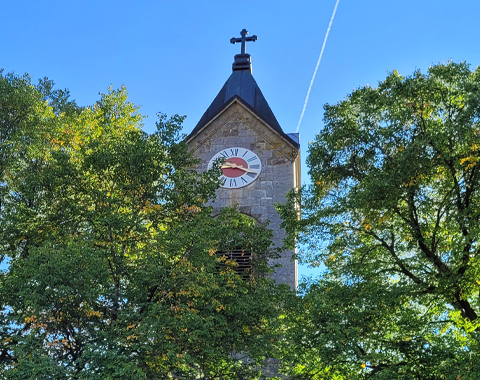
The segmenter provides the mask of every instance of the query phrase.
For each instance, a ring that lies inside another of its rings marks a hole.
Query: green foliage
[[[1,325],[0,330],[0,379],[130,379],[246,379],[259,377],[263,358],[279,355],[274,345],[280,330],[280,308],[287,290],[272,283],[268,276],[267,260],[276,255],[271,246],[271,231],[230,208],[214,218],[206,205],[218,186],[218,169],[200,174],[191,168],[197,163],[179,134],[183,117],[159,115],[156,134],[148,135],[141,131],[141,116],[135,106],[128,102],[125,89],[107,92],[93,107],[80,108],[68,99],[68,92],[54,90],[52,81],[44,80],[37,86],[32,85],[29,77],[0,76],[0,254],[9,266],[0,276]],[[221,258],[215,253],[239,247],[255,253],[252,272],[246,282],[235,271],[235,262]]]
[[[337,105],[325,105],[325,127],[310,146],[308,163],[313,184],[300,194],[291,194],[289,204],[280,208],[290,234],[290,244],[295,236],[308,247],[308,259],[313,265],[326,264],[327,270],[322,279],[305,291],[303,303],[293,306],[291,339],[297,343],[294,359],[305,366],[297,368],[299,378],[338,379],[478,379],[480,372],[479,330],[480,296],[480,190],[480,70],[472,71],[466,63],[448,63],[430,67],[426,75],[418,71],[405,78],[394,72],[375,88],[367,87],[359,88]],[[302,220],[297,220],[297,205],[301,202]]]

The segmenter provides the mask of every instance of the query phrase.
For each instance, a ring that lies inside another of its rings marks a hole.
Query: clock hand
[[[228,163],[226,163],[222,166],[220,167],[223,168],[235,168],[233,169],[237,168],[242,170],[246,170],[240,165],[235,165],[237,164],[226,162]]]
[[[237,164],[229,162],[225,162],[221,168],[244,168],[242,167],[237,165]]]
[[[256,171],[248,169],[249,168],[244,168],[243,166],[239,165],[236,167],[239,168],[244,171],[247,172],[253,173],[257,173]]]
[[[242,170],[246,172],[257,173],[257,172],[243,167],[242,165],[238,165],[234,163],[226,162],[220,167],[222,168],[237,168]]]

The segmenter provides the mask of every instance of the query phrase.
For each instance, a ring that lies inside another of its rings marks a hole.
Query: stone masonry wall
[[[295,186],[295,161],[298,156],[298,151],[283,138],[267,126],[249,110],[239,103],[235,101],[188,143],[202,161],[197,170],[206,171],[209,160],[218,152],[228,147],[243,147],[255,152],[261,160],[262,170],[258,178],[248,186],[238,189],[226,189],[220,188],[217,192],[217,198],[212,204],[215,212],[224,207],[238,205],[238,210],[254,218],[261,223],[270,220],[269,228],[273,230],[275,246],[281,246],[284,232],[280,227],[281,220],[274,206],[276,202],[285,202],[285,194]],[[273,276],[277,282],[288,284],[292,289],[296,289],[297,279],[296,261],[292,260],[293,251],[285,251],[273,264],[281,264]]]

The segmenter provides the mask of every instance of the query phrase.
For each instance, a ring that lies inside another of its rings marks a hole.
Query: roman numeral
[[[236,181],[236,179],[230,179],[230,185],[229,185],[230,187],[235,186],[237,186]]]
[[[226,177],[222,175],[220,178],[221,183],[222,187],[225,183],[227,178]]]
[[[260,169],[260,165],[258,164],[254,164],[256,165],[251,165],[250,164],[249,169]]]
[[[242,156],[243,157],[248,153],[247,149]]]
[[[252,157],[248,159],[247,158],[247,162],[250,162],[259,159],[255,156]]]
[[[256,177],[258,173],[254,173],[248,172],[244,174],[248,176],[250,176],[248,177],[254,178]]]
[[[244,176],[240,177],[242,181],[242,184],[246,184],[249,182],[243,177]]]
[[[226,158],[230,157],[229,156],[227,151],[222,151],[224,152],[220,152],[220,156],[221,155]]]
[[[236,149],[230,149],[231,155],[234,156],[238,156],[238,148],[234,148]]]

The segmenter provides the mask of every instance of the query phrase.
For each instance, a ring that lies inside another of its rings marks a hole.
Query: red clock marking
[[[223,175],[224,175],[229,178],[236,178],[241,176],[246,173],[240,168],[222,168]],[[232,157],[225,160],[223,164],[230,163],[242,166],[247,169],[248,169],[248,163],[243,159],[239,157]]]

